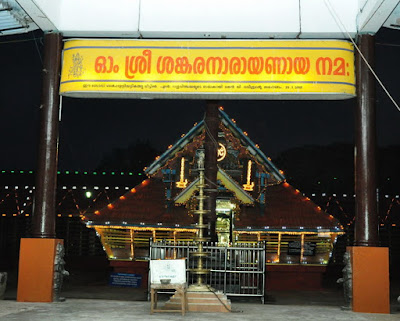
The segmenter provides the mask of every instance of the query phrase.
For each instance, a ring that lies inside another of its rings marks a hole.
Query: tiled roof
[[[122,225],[122,222],[126,222],[127,225],[133,225],[138,226],[142,225],[146,226],[153,225],[157,226],[158,223],[162,223],[164,227],[168,226],[175,227],[177,223],[181,227],[189,227],[194,222],[192,217],[187,214],[187,210],[183,207],[174,206],[173,204],[168,208],[166,201],[164,185],[159,179],[147,179],[127,193],[122,196],[114,202],[108,205],[104,208],[91,214],[86,216],[86,219],[92,221],[92,224],[103,224],[108,221],[112,225]]]
[[[271,229],[294,229],[298,230],[302,227],[307,230],[311,229],[316,230],[319,226],[323,229],[335,229],[338,225],[338,221],[322,210],[309,199],[304,196],[288,184],[283,184],[267,187],[265,207],[262,211],[258,203],[254,206],[242,206],[239,218],[235,223],[235,229],[246,229],[250,227],[256,229],[263,229],[267,226]],[[148,179],[113,203],[92,215],[86,217],[94,224],[103,224],[107,222],[112,225],[120,225],[124,224],[136,226],[157,226],[161,222],[165,226],[175,227],[177,223],[181,227],[188,227],[195,222],[195,218],[189,216],[186,207],[172,205],[167,209],[164,185],[159,179]]]
[[[306,229],[316,229],[319,227],[323,229],[333,229],[339,226],[339,222],[335,218],[324,211],[309,199],[287,183],[267,187],[265,206],[263,210],[259,205],[252,207],[243,207],[239,219],[235,223],[235,228],[240,229],[245,229],[250,227],[255,229],[260,228],[269,227],[269,229],[282,229],[282,227],[289,229],[294,229],[298,230],[302,228]]]

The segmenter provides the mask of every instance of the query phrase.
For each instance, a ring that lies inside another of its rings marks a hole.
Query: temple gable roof
[[[285,180],[285,176],[283,174],[271,161],[256,145],[229,117],[222,109],[219,109],[219,115],[222,125],[226,127],[232,134],[249,153],[253,157],[273,176],[276,181],[281,182]],[[175,157],[178,152],[182,151],[187,144],[191,142],[194,138],[202,133],[204,129],[204,120],[202,120],[191,129],[187,134],[182,136],[175,144],[168,149],[150,165],[145,169],[145,173],[150,176],[152,176],[169,161]]]
[[[180,151],[184,148],[186,144],[187,144],[193,140],[195,136],[199,135],[203,131],[204,125],[204,120],[203,120],[193,126],[186,135],[182,135],[182,136],[171,148],[167,149],[164,153],[145,169],[145,173],[150,176],[156,173],[166,162],[174,157]]]
[[[277,181],[285,181],[285,176],[272,162],[256,145],[236,124],[233,120],[231,120],[227,114],[223,110],[219,109],[219,113],[221,120],[222,124],[230,130],[236,138],[240,140],[244,147],[245,146],[252,156],[256,158],[261,164],[263,164],[269,173],[274,176]]]
[[[233,229],[238,231],[249,230],[259,230],[267,232],[278,231],[310,231],[317,232],[321,229],[327,229],[333,232],[341,230],[339,222],[286,182],[283,174],[223,110],[219,109],[220,121],[218,143],[225,148],[225,157],[218,162],[217,187],[219,197],[232,199],[235,209]],[[196,205],[194,196],[198,188],[197,153],[203,152],[203,142],[205,138],[205,125],[203,119],[171,146],[146,169],[148,179],[109,205],[87,216],[87,225],[130,226],[136,228],[180,228],[192,229],[195,222],[193,211]]]

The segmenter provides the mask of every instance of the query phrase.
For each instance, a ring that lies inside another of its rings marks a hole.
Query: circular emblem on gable
[[[223,160],[226,156],[227,153],[226,148],[222,143],[219,143],[219,147],[217,151],[217,160],[218,162]]]

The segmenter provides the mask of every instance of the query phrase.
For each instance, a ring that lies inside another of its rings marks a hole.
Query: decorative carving
[[[7,272],[0,272],[0,300],[4,299],[4,294],[6,289],[7,279]]]
[[[58,242],[56,249],[56,253],[54,265],[54,275],[53,296],[53,301],[58,301],[60,302],[65,301],[65,298],[61,297],[60,296],[63,280],[65,276],[69,276],[69,272],[65,270],[65,266],[64,255],[65,253],[63,244],[59,243]]]
[[[83,74],[84,70],[83,63],[83,57],[78,53],[72,55],[72,61],[73,61],[72,65],[69,70],[69,78],[71,75],[75,78],[77,78],[79,77]]]
[[[352,305],[352,269],[350,253],[346,252],[344,255],[343,260],[345,265],[343,269],[342,268],[343,276],[343,277],[338,279],[336,283],[343,283],[344,297],[345,305],[341,308],[344,309],[351,309]]]
[[[217,151],[217,160],[218,162],[223,160],[226,157],[227,153],[226,147],[221,143],[219,143],[219,147]]]
[[[243,186],[244,190],[249,191],[253,191],[254,187],[254,182],[251,182],[251,175],[252,161],[250,160],[248,161],[247,172],[247,179],[246,184],[243,184]]]
[[[177,183],[176,181],[176,186],[179,188],[186,188],[188,181],[189,180],[185,179],[185,159],[183,156],[181,159],[180,175],[180,179]]]

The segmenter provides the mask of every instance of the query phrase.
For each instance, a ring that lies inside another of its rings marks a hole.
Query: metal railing
[[[215,289],[223,292],[228,296],[244,296],[259,297],[264,304],[265,282],[265,243],[261,242],[256,244],[240,243],[224,246],[218,245],[213,243],[205,242],[203,248],[209,255],[204,259],[203,268],[210,269],[211,272],[203,277],[205,283]],[[196,251],[197,247],[195,243],[189,242],[170,242],[160,241],[154,242],[150,241],[150,259],[186,259],[186,267],[188,272],[191,269],[196,268],[197,260],[191,257],[190,253]],[[188,285],[196,283],[196,276],[187,272]]]

